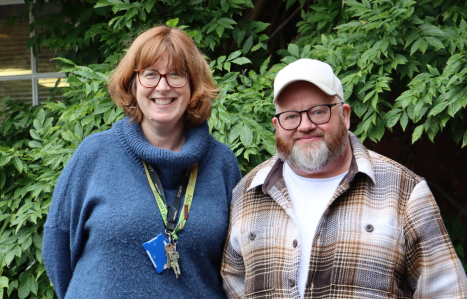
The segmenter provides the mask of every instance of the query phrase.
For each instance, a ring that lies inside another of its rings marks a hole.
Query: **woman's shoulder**
[[[76,150],[75,154],[81,155],[92,154],[103,151],[107,152],[112,149],[119,145],[118,140],[114,131],[115,130],[113,127],[103,131],[94,133],[86,137],[81,143]]]
[[[211,145],[213,153],[213,156],[216,157],[229,160],[229,161],[233,161],[236,163],[237,160],[232,150],[229,146],[222,142],[216,139],[211,135],[209,137],[209,142]]]

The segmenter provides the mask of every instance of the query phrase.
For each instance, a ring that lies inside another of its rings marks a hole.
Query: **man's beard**
[[[329,138],[318,142],[307,143],[300,145],[291,144],[276,133],[276,146],[277,152],[280,158],[285,161],[294,169],[308,173],[314,173],[320,171],[340,156],[344,152],[346,145],[346,140],[348,137],[347,131],[343,117],[341,115],[339,127],[335,132],[328,132]],[[293,138],[295,140],[303,136],[318,136],[322,137],[326,134],[322,131],[318,131],[316,128],[315,130],[303,133],[304,132],[298,132],[294,133]]]

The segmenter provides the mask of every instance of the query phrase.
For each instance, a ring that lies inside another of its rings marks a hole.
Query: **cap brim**
[[[298,80],[293,80],[289,82],[280,88],[280,90],[279,90],[274,98],[273,103],[277,103],[276,102],[279,97],[281,93],[286,87],[295,82],[302,81],[304,81],[309,82],[315,85],[319,88],[325,93],[330,96],[337,95],[337,93],[326,85],[320,82],[315,80],[297,79]]]

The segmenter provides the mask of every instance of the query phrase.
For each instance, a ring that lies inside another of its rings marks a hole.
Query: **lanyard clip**
[[[178,237],[175,232],[176,231],[172,231],[165,229],[165,232],[168,236],[169,242],[175,245],[176,245],[178,241]]]

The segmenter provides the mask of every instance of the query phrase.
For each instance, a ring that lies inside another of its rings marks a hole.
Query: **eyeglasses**
[[[170,71],[169,73],[163,74],[159,73],[158,71],[145,69],[134,71],[138,74],[138,79],[141,85],[148,88],[156,87],[160,83],[161,78],[165,78],[168,85],[173,88],[180,88],[185,86],[188,80],[188,71]]]
[[[326,104],[314,106],[306,110],[300,111],[287,111],[279,113],[274,116],[278,119],[280,126],[285,130],[292,130],[297,128],[300,126],[302,119],[302,113],[307,112],[307,115],[310,121],[316,125],[326,124],[331,118],[331,108],[339,104],[345,104],[341,102],[342,103]]]

